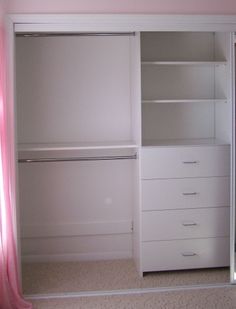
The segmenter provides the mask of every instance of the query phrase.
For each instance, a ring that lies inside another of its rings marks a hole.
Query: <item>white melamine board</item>
[[[229,61],[229,53],[228,55],[229,49],[229,44],[230,32],[216,32],[214,36],[214,59],[224,59],[227,61]]]
[[[207,66],[142,66],[142,100],[155,99],[214,99],[214,67],[210,66],[206,67]]]
[[[175,104],[182,103],[218,103],[227,103],[227,99],[226,98],[222,99],[216,99],[212,98],[214,99],[166,99],[142,100],[142,103],[145,104],[154,104],[154,103],[158,104],[177,103]]]
[[[145,148],[148,147],[171,147],[176,146],[180,147],[191,146],[205,146],[207,147],[211,145],[228,145],[229,143],[223,140],[212,138],[205,138],[203,139],[170,139],[150,140],[145,140],[143,141],[143,145]]]
[[[132,126],[132,139],[137,143],[135,144],[141,145],[141,71],[140,60],[141,62],[140,56],[141,58],[140,51],[140,33],[136,33],[135,36],[130,38],[131,48],[131,57],[130,66],[131,64],[130,72],[131,98],[131,102],[132,122],[131,120]]]
[[[57,151],[78,150],[99,150],[106,149],[110,150],[115,149],[123,149],[136,148],[137,146],[138,145],[133,142],[135,141],[126,141],[118,142],[115,141],[111,142],[106,142],[102,143],[97,142],[69,143],[42,143],[44,144],[36,143],[32,143],[18,144],[18,151],[22,152],[25,151],[36,151],[34,152],[43,151]]]
[[[33,238],[22,239],[22,251],[23,259],[29,262],[36,261],[38,262],[61,261],[96,260],[128,258],[132,257],[132,234],[123,234],[121,235],[99,235],[91,236],[69,237],[38,238],[37,241]]]
[[[62,223],[64,222],[50,224],[52,223],[44,224],[45,223],[34,224],[29,223],[25,225],[21,225],[21,233],[23,238],[38,238],[47,237],[45,238],[54,237],[71,237],[78,236],[101,235],[126,234],[132,232],[132,221],[119,221],[102,221],[75,223],[77,222],[71,223]]]
[[[227,104],[221,105],[223,104],[215,103],[215,136],[218,138],[223,139],[231,143],[232,137],[232,111],[233,91],[232,87],[236,88],[232,83],[232,58],[233,42],[232,38],[233,34],[228,33],[228,34],[223,33],[216,35],[216,43],[218,46],[218,48],[228,61],[228,63],[224,71],[220,66],[215,68],[215,96],[224,95],[227,99]]]
[[[20,143],[83,142],[123,141],[131,139],[130,75],[130,37],[115,37],[110,36],[96,37],[63,37],[16,38],[16,78],[18,122],[18,137]]]
[[[133,195],[133,161],[127,160],[119,161],[68,162],[50,163],[19,164],[19,186],[21,214],[21,224],[25,225],[29,224],[42,225],[46,224],[57,225],[61,223],[66,224],[97,222],[131,221],[132,219]]]
[[[165,270],[184,269],[199,268],[218,267],[229,266],[229,253],[230,249],[228,237],[217,238],[195,239],[183,240],[167,241],[145,242],[142,245],[142,250],[143,263],[142,265],[143,271],[158,271]],[[182,256],[188,254],[191,256]]]
[[[162,139],[183,139],[214,138],[214,103],[180,103],[178,104],[142,104],[142,136],[143,140]]]
[[[172,240],[179,239],[187,239],[215,237],[220,237],[229,236],[230,230],[230,207],[221,207],[217,208],[191,209],[177,210],[155,211],[142,212],[142,241]]]
[[[228,69],[228,65],[226,66],[215,66],[215,70],[214,75],[215,73],[214,88],[214,93],[215,91],[214,97],[217,98],[228,98],[228,89],[227,84],[229,71]]]
[[[93,157],[96,159],[97,156],[130,156],[135,154],[137,150],[137,146],[133,144],[129,143],[125,144],[104,144],[84,143],[76,144],[19,144],[18,157],[20,159],[27,159],[50,158],[72,158],[89,157]]]
[[[141,222],[142,202],[141,193],[142,195],[141,188],[141,161],[142,160],[138,159],[135,164],[136,164],[136,166],[133,177],[134,177],[134,198],[133,219],[133,255],[134,259],[137,269],[140,273],[141,277],[142,276],[141,265],[141,231],[142,227]],[[138,158],[140,158],[140,148],[137,154],[138,156]]]
[[[142,33],[141,38],[141,46],[142,60],[145,61],[210,61],[216,60],[213,58],[214,38],[214,34],[209,32],[148,32],[146,33]],[[225,60],[220,58],[217,60]]]
[[[142,180],[142,210],[144,211],[157,210],[182,209],[211,207],[230,206],[230,177],[207,177],[205,178],[161,179]]]
[[[181,66],[185,65],[190,66],[211,66],[222,65],[226,65],[226,61],[142,61],[142,65],[155,65],[162,66],[160,65]]]
[[[142,160],[142,179],[183,178],[188,177],[192,178],[197,177],[230,176],[230,148],[229,144],[224,146],[209,146],[199,147],[195,146],[183,147],[167,147],[169,148],[161,147],[143,147],[141,156]]]

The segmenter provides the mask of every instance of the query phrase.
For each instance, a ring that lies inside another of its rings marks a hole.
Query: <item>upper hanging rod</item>
[[[135,155],[119,156],[101,156],[83,157],[79,157],[61,158],[46,158],[28,159],[19,159],[18,162],[21,163],[30,163],[49,162],[62,162],[81,161],[92,161],[111,160],[116,160],[133,159],[137,159],[137,154],[133,154]]]
[[[72,32],[64,33],[66,32],[61,33],[57,32],[37,32],[33,33],[27,32],[20,32],[15,35],[18,37],[42,37],[61,36],[134,36],[135,34],[135,32]]]

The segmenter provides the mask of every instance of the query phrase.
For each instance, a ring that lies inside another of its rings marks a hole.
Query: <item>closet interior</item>
[[[230,156],[232,120],[230,32],[153,32],[127,33],[18,33],[16,37],[16,88],[18,179],[22,262],[27,263],[67,262],[124,259],[133,259],[140,278],[146,272],[191,269],[222,267],[229,266]]]

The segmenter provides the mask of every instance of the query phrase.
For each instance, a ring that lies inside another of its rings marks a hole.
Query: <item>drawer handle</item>
[[[186,164],[197,164],[199,162],[197,161],[184,161],[181,163]]]
[[[183,192],[182,194],[185,196],[193,196],[197,195],[197,192]]]
[[[197,223],[195,222],[184,222],[186,223],[182,223],[182,225],[187,227],[190,226],[197,226]]]
[[[197,254],[193,252],[186,252],[182,253],[182,256],[185,257],[190,257],[197,256]]]

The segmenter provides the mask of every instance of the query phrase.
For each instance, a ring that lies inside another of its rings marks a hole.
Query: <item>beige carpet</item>
[[[82,308],[91,309],[236,309],[236,287],[231,287],[229,288],[223,288],[199,290],[192,290],[173,292],[157,293],[153,293],[133,295],[94,297],[89,297],[75,298],[56,300],[41,300],[33,301],[34,309],[84,309]]]
[[[217,283],[229,283],[229,268],[210,269],[177,271],[150,273],[144,276],[144,278],[140,278],[136,270],[132,260],[113,260],[111,261],[83,262],[65,263],[39,263],[23,264],[22,270],[23,278],[23,290],[24,294],[37,294],[52,293],[71,292],[111,290],[145,288],[172,286]]]

